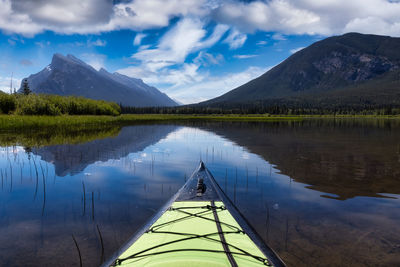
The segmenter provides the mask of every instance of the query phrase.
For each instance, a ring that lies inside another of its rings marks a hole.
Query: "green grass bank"
[[[83,128],[93,126],[118,125],[126,125],[135,124],[143,122],[157,122],[190,121],[270,121],[293,120],[302,120],[303,118],[299,116],[281,116],[251,115],[242,116],[234,115],[177,115],[165,114],[161,115],[155,114],[137,114],[133,115],[129,114],[130,115],[110,116],[75,115],[48,116],[26,115],[0,115],[0,129],[5,130],[29,128],[56,127],[66,127],[70,126]]]
[[[387,115],[383,116],[369,115],[301,115],[294,116],[284,115],[196,115],[155,114],[124,114],[119,116],[73,115],[48,116],[28,115],[0,115],[0,130],[28,129],[32,128],[57,128],[74,127],[75,130],[83,129],[117,125],[122,126],[148,122],[167,122],[190,121],[237,121],[250,122],[297,121],[308,119],[400,119],[399,115]]]

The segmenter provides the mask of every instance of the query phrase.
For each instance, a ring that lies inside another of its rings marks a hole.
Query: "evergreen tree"
[[[32,92],[29,87],[29,85],[27,80],[26,78],[23,82],[23,87],[22,85],[23,89],[23,93],[24,95],[28,95]]]

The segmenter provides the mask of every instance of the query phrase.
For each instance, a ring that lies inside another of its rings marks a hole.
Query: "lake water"
[[[341,120],[312,120],[299,122],[249,123],[238,122],[141,125],[88,131],[0,133],[0,266],[79,266],[79,257],[74,237],[79,247],[84,266],[97,266],[125,242],[185,183],[202,159],[222,188],[235,203],[266,242],[291,266],[329,265],[360,266],[400,266],[400,122],[395,120]]]

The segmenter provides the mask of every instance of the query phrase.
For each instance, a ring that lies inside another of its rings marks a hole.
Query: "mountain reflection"
[[[144,125],[140,126],[131,126],[122,128],[118,135],[88,142],[80,144],[68,144],[47,146],[31,149],[34,154],[41,156],[42,160],[53,163],[55,167],[55,173],[59,176],[73,175],[81,172],[89,165],[98,161],[106,161],[112,159],[119,159],[126,156],[130,153],[134,153],[140,151],[164,138],[170,133],[177,130],[178,126],[170,125]]]
[[[346,199],[361,196],[385,197],[384,193],[400,194],[400,188],[400,127],[398,122],[394,120],[352,120],[314,120],[299,122],[256,123],[206,123],[198,126],[204,129],[214,132],[231,140],[241,146],[245,147],[251,152],[259,155],[272,164],[284,174],[299,182],[308,184],[308,188],[335,195],[321,195],[329,198]]]
[[[384,194],[400,194],[400,188],[400,138],[400,123],[396,120],[355,120],[351,119],[327,120],[314,120],[259,123],[261,122],[233,122],[185,123],[185,126],[200,128],[224,137],[247,149],[251,152],[259,155],[272,164],[282,173],[301,183],[307,184],[307,188],[326,193],[323,197],[342,199],[352,198],[358,196],[390,197]],[[141,125],[122,128],[118,134],[114,131],[105,132],[97,139],[91,137],[90,141],[77,144],[59,144],[29,149],[44,160],[53,163],[58,176],[74,175],[81,172],[89,165],[97,161],[104,161],[123,158],[130,153],[138,152],[166,137],[170,133],[175,131],[181,126],[171,125]]]

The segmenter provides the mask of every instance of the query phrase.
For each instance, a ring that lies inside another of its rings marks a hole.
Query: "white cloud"
[[[305,48],[306,47],[299,47],[297,48],[292,49],[291,48],[290,53],[293,54]]]
[[[200,78],[195,83],[187,84],[183,86],[179,86],[168,90],[168,95],[179,100],[185,104],[195,103],[207,100],[223,94],[261,75],[270,69],[270,67],[266,68],[252,67],[248,67],[244,72],[231,73],[224,75],[211,76],[207,74],[199,74]]]
[[[258,55],[251,54],[245,55],[245,54],[243,55],[235,55],[232,57],[239,59],[246,59],[255,57]]]
[[[178,63],[183,63],[189,53],[194,50],[194,47],[199,45],[200,41],[204,37],[206,33],[203,29],[203,24],[200,20],[196,20],[187,18],[181,20],[162,37],[156,48],[146,49],[141,50],[133,55],[132,58],[142,62],[143,67],[153,72],[168,66],[174,65]]]
[[[148,35],[141,33],[137,33],[135,36],[133,43],[133,45],[138,46],[140,45],[143,39],[144,38]]]
[[[275,40],[279,41],[283,41],[287,40],[285,36],[283,34],[279,33],[276,33],[272,35],[272,39]]]
[[[104,55],[98,54],[86,53],[81,55],[82,60],[95,69],[98,70],[105,67],[105,62],[106,56]]]
[[[165,68],[156,73],[152,72],[146,72],[139,68],[128,68],[117,71],[123,74],[134,77],[139,77],[143,78],[144,82],[149,83],[159,88],[168,88],[167,90],[163,90],[171,97],[185,104],[194,103],[210,99],[223,94],[259,76],[269,70],[270,68],[249,67],[249,68],[242,72],[225,74],[223,75],[211,75],[207,72],[201,71],[199,69],[199,65],[192,63],[186,63],[178,69]]]
[[[31,35],[42,31],[42,27],[33,23],[31,19],[28,14],[19,12],[15,12],[12,7],[10,0],[0,0],[0,29],[8,33],[16,33],[28,35]]]
[[[165,68],[175,66],[179,69],[183,67],[188,71],[195,68],[189,66],[185,61],[188,55],[198,51],[212,46],[219,41],[228,29],[227,26],[221,25],[216,26],[210,36],[206,37],[207,33],[203,28],[204,24],[201,20],[189,18],[184,18],[161,37],[156,47],[152,48],[146,46],[139,49],[138,52],[132,55],[133,59],[139,62],[139,66],[133,66],[120,70],[121,73],[127,74],[136,77],[148,77],[148,79],[153,80],[151,77],[157,77],[161,71],[168,72],[169,76],[177,70],[173,69],[169,70],[162,70]],[[215,62],[222,59],[209,56],[211,55],[202,54],[208,59],[204,59],[197,58],[196,65],[198,69],[200,60],[211,62]]]
[[[379,33],[392,36],[399,36],[400,32],[400,19],[398,22],[392,23],[387,22],[385,19],[373,17],[368,17],[364,18],[357,18],[350,21],[345,27],[344,31],[347,32],[372,33],[370,32]]]
[[[35,45],[40,46],[38,47],[43,48],[50,45],[51,44],[50,41],[42,41],[40,42],[35,42]]]
[[[262,41],[258,41],[256,44],[256,45],[261,46],[265,45],[269,42],[263,40]]]
[[[4,77],[0,76],[0,90],[4,92],[9,93],[10,92],[11,78],[12,77]],[[13,77],[12,85],[13,89],[15,88],[18,90],[20,86],[22,79],[17,78]]]
[[[137,30],[138,29],[146,29],[158,27],[163,27],[168,25],[171,18],[175,17],[193,15],[200,16],[208,14],[208,7],[205,0],[187,0],[183,1],[177,0],[145,0],[147,1],[139,0],[135,0],[128,3],[121,3],[114,6],[113,16],[108,26],[111,28],[121,28]]]
[[[104,40],[98,39],[95,41],[88,40],[87,44],[89,47],[92,46],[103,47],[107,45],[107,42]]]
[[[144,1],[140,0],[126,1],[116,4],[109,0],[11,0],[0,0],[0,29],[7,33],[16,33],[31,36],[46,30],[68,34],[77,33],[81,34],[94,33],[123,29],[140,30],[168,26],[171,18],[192,15],[202,17],[209,13],[210,5],[207,5],[207,0],[187,0],[183,1],[175,0],[148,0]]]
[[[218,54],[214,55],[213,54],[202,51],[200,51],[198,55],[193,61],[195,63],[202,66],[218,65],[224,61],[224,57],[222,54]]]
[[[229,27],[226,25],[218,24],[214,29],[214,30],[210,36],[201,42],[198,42],[193,48],[193,50],[197,50],[196,51],[213,46],[216,43],[221,39],[224,34],[228,31]]]
[[[293,28],[301,31],[301,29],[319,21],[319,17],[315,14],[305,9],[298,8],[292,4],[290,0],[272,0],[267,2],[261,1],[255,1],[248,3],[231,1],[218,8],[214,14],[216,19],[224,23],[236,26],[243,31],[252,32],[256,30],[273,31],[279,31],[284,30],[287,28]]]
[[[230,32],[230,33],[226,39],[223,42],[229,44],[230,49],[235,49],[239,48],[243,46],[247,38],[247,35],[239,32],[238,30],[234,29],[233,28]]]
[[[327,0],[323,1],[305,0],[279,0],[263,1],[259,0],[250,2],[229,1],[219,6],[213,13],[213,18],[218,21],[226,24],[235,26],[242,31],[247,32],[253,32],[257,30],[272,32],[279,32],[285,34],[317,34],[324,35],[341,34],[350,31],[356,31],[365,33],[386,34],[394,36],[400,36],[400,4],[398,1],[378,0]]]
[[[156,72],[140,67],[130,67],[118,70],[116,71],[122,74],[132,77],[139,77],[144,80],[144,82],[152,84],[156,86],[163,84],[167,84],[171,88],[177,87],[182,85],[197,82],[202,79],[199,73],[198,74],[199,65],[194,63],[185,63],[176,68],[165,68],[161,69]]]
[[[146,82],[160,88],[168,88],[168,95],[185,103],[190,103],[214,97],[227,91],[263,73],[266,70],[252,67],[242,73],[228,74],[216,77],[201,69],[202,66],[206,66],[219,64],[224,61],[223,55],[209,53],[205,49],[211,47],[221,39],[230,28],[225,25],[216,25],[209,35],[205,29],[204,21],[194,18],[182,18],[175,26],[170,29],[159,39],[158,44],[154,47],[139,47],[139,51],[131,56],[138,64],[117,71],[121,73],[133,77],[140,77]],[[246,35],[242,34],[233,28],[224,42],[229,42],[232,48],[237,48],[243,45],[246,39]],[[192,60],[188,61],[188,56],[195,53],[199,53]],[[241,55],[243,59],[254,55]]]
[[[111,1],[103,0],[56,0],[52,1],[40,0],[0,0],[0,28],[7,33],[16,33],[30,36],[48,30],[63,33],[77,33],[98,32],[98,28],[108,23],[113,12],[113,6]]]
[[[237,0],[145,0],[121,1],[115,4],[110,0],[0,0],[0,29],[7,33],[15,33],[30,36],[47,30],[67,34],[78,33],[82,34],[103,32],[121,29],[128,29],[137,31],[168,26],[172,18],[192,17],[208,20],[212,19],[218,23],[235,27],[243,34],[260,30],[268,32],[280,32],[284,34],[314,34],[325,35],[339,34],[350,31],[400,36],[400,2],[385,0],[326,0],[322,1],[308,0],[259,0],[246,2]]]

